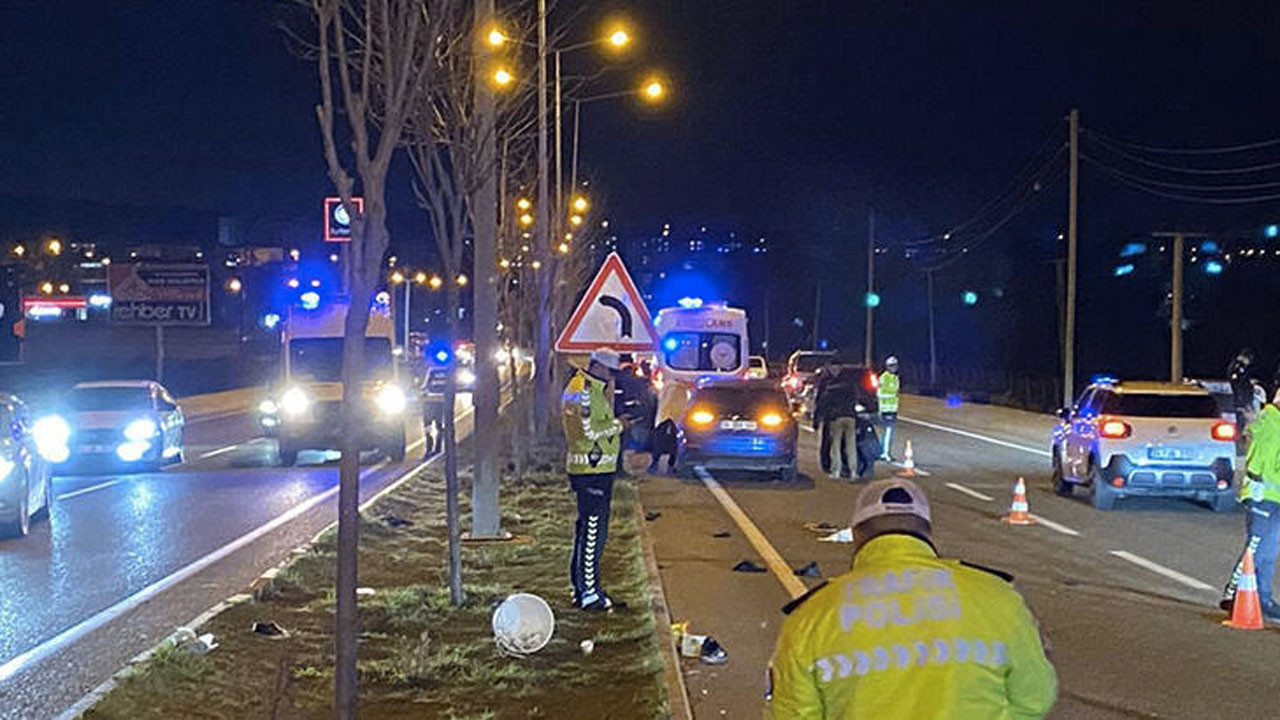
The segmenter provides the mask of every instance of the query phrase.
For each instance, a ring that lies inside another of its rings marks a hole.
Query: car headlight
[[[287,414],[296,416],[305,413],[309,408],[312,400],[302,388],[294,387],[287,390],[281,397],[279,405]]]
[[[861,413],[866,411],[866,407],[861,403],[857,403],[855,406],[855,412]]]
[[[124,435],[128,440],[136,442],[147,440],[155,436],[158,432],[158,427],[154,420],[147,418],[140,418],[129,423],[124,430]]]
[[[775,412],[767,412],[760,417],[759,422],[760,424],[769,429],[775,429],[779,427],[783,424],[784,420],[783,416],[779,413]]]
[[[407,399],[405,393],[400,387],[393,385],[386,385],[379,390],[375,398],[378,409],[384,414],[393,415],[402,413],[405,409],[407,405]]]
[[[274,415],[278,413],[279,408],[276,402],[270,399],[264,399],[259,403],[258,408],[259,413],[263,415]]]
[[[36,444],[38,452],[47,460],[57,463],[65,461],[69,455],[69,441],[71,433],[69,425],[61,416],[51,415],[37,419],[32,428],[32,436]]]
[[[456,378],[458,385],[465,387],[474,385],[476,381],[476,376],[473,371],[464,368],[457,371]]]

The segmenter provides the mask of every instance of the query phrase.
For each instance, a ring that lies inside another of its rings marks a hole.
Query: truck
[[[282,330],[282,374],[280,382],[259,406],[259,422],[277,437],[279,460],[285,466],[296,464],[300,450],[339,450],[346,429],[340,419],[344,388],[341,375],[344,323],[350,301],[335,299],[328,302],[308,302],[290,308]],[[389,309],[383,304],[374,304],[369,319],[364,345],[365,366],[360,413],[356,426],[362,450],[379,450],[394,462],[402,462],[406,454],[406,423],[409,395],[402,383],[394,348],[394,325]]]

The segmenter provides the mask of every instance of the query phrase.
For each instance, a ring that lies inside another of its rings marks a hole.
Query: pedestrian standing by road
[[[837,362],[826,366],[815,397],[814,423],[828,439],[827,456],[824,461],[829,477],[836,479],[852,475],[849,466],[857,456],[857,416],[858,396],[855,375]]]
[[[1252,422],[1254,415],[1253,409],[1254,399],[1254,376],[1253,365],[1255,357],[1252,349],[1245,348],[1240,350],[1228,367],[1228,376],[1232,393],[1233,408],[1236,414],[1237,426],[1243,430]]]
[[[600,567],[607,536],[613,485],[618,468],[623,425],[614,415],[614,377],[620,366],[619,354],[610,350],[599,350],[592,353],[586,368],[577,370],[569,381],[563,395],[562,421],[567,445],[566,469],[571,486],[577,497],[577,516],[570,571],[574,605],[585,610],[608,610],[614,603],[601,587]]]
[[[1252,548],[1255,555],[1256,577],[1262,613],[1266,619],[1280,621],[1280,606],[1270,593],[1278,554],[1280,554],[1280,407],[1280,390],[1269,404],[1265,405],[1249,428],[1250,437],[1246,459],[1246,473],[1239,492],[1240,501],[1246,506],[1246,550]],[[1244,550],[1224,591],[1220,606],[1229,612],[1233,609],[1235,591],[1243,565]]]
[[[1058,685],[1035,620],[1007,574],[958,561],[939,559],[932,539],[930,507],[923,490],[907,479],[891,479],[873,482],[859,495],[852,523],[855,552],[851,571],[818,587],[783,609],[787,614],[770,667],[766,717],[790,720],[816,720],[822,718],[909,718],[916,720],[948,718],[1041,718],[1052,709]]]
[[[880,459],[887,461],[892,461],[892,441],[898,413],[900,382],[898,371],[898,359],[890,354],[885,361],[885,371],[880,375],[877,390],[878,406],[882,423],[885,427],[884,440]]]

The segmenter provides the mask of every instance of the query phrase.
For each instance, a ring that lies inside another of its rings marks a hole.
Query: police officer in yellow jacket
[[[855,553],[852,570],[811,591],[783,610],[788,612],[769,671],[770,686],[767,716],[782,720],[830,718],[912,719],[1039,718],[1049,713],[1057,694],[1056,674],[1046,655],[1036,621],[1006,574],[957,561],[940,559],[932,543],[929,503],[922,490],[908,479],[890,479],[872,483],[860,494],[853,520]]]
[[[570,569],[574,605],[585,610],[608,610],[614,603],[601,587],[600,564],[607,536],[613,484],[619,460],[622,423],[615,417],[613,401],[613,379],[620,366],[619,354],[609,350],[599,350],[593,353],[585,370],[577,370],[567,384],[563,397],[562,421],[567,444],[566,469],[572,489],[576,492],[578,513]]]

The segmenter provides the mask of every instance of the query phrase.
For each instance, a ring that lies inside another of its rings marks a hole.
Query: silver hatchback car
[[[1215,511],[1228,512],[1237,507],[1234,480],[1236,425],[1222,417],[1214,397],[1200,385],[1178,383],[1098,381],[1085,388],[1072,408],[1061,409],[1052,440],[1053,483],[1058,494],[1071,495],[1077,485],[1086,487],[1096,508],[1109,511],[1120,498],[1142,496],[1180,497],[1208,503]]]

